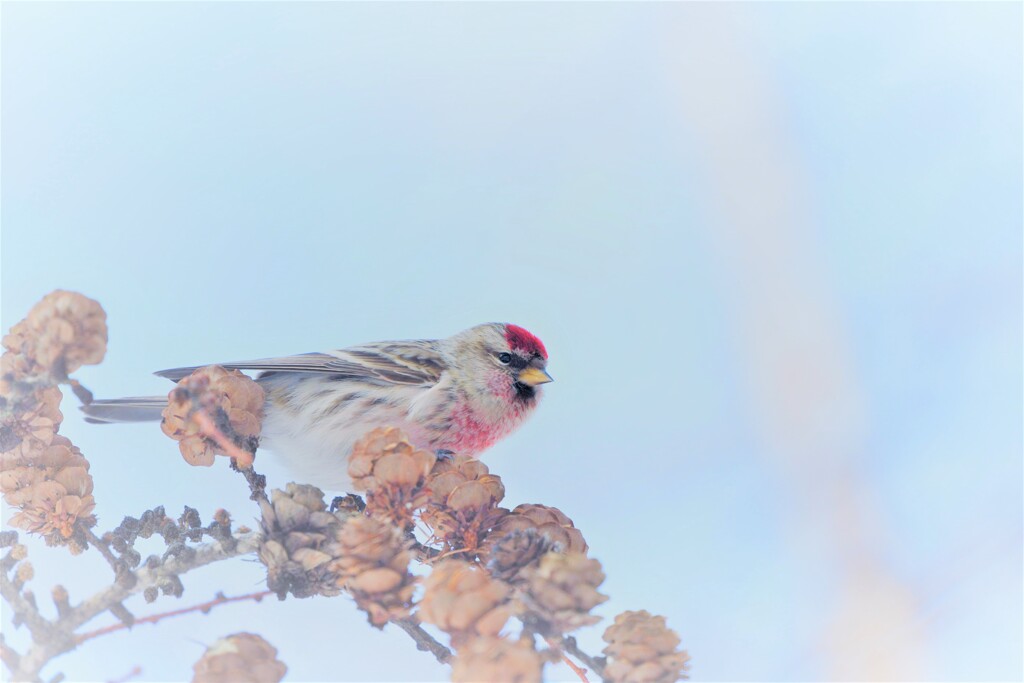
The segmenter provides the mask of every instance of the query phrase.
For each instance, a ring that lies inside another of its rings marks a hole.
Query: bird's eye
[[[506,352],[498,354],[498,358],[501,363],[506,365],[510,363],[512,359],[512,355]]]

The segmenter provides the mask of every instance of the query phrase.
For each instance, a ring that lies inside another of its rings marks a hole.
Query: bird
[[[548,352],[541,340],[523,327],[509,323],[487,323],[472,327],[447,338],[372,342],[332,351],[218,364],[225,369],[256,372],[255,380],[265,391],[265,407],[258,447],[273,452],[298,481],[334,491],[349,491],[347,460],[356,441],[376,427],[390,426],[401,428],[414,446],[445,456],[458,453],[474,458],[519,427],[534,412],[542,394],[542,385],[553,381],[547,370]],[[159,421],[169,399],[165,396],[96,400],[82,407],[88,422],[104,423]],[[178,382],[203,365],[158,371],[155,375]]]

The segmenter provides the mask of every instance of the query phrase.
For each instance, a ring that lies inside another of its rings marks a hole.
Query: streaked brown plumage
[[[478,325],[446,339],[376,342],[323,353],[219,364],[226,368],[260,372],[256,380],[266,391],[265,417],[259,444],[282,458],[300,481],[333,490],[344,490],[350,485],[346,474],[347,457],[356,439],[377,426],[395,426],[404,429],[417,447],[476,455],[519,427],[537,406],[542,384],[552,380],[546,371],[547,351],[539,339],[519,326],[503,323]],[[167,397],[148,397],[97,401],[83,408],[92,422],[158,421]],[[190,367],[159,371],[157,375],[178,381],[197,369]]]

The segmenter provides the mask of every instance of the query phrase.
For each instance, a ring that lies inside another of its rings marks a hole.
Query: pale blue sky
[[[5,330],[45,293],[58,287],[78,290],[102,302],[111,322],[108,359],[78,376],[100,396],[159,393],[168,387],[149,373],[160,368],[318,350],[378,339],[443,336],[485,320],[517,321],[545,340],[555,381],[533,421],[484,457],[506,483],[509,504],[540,502],[561,507],[580,525],[607,572],[605,616],[640,607],[666,615],[693,655],[695,680],[865,679],[887,672],[941,681],[1022,678],[1022,242],[1022,11],[1016,3],[517,4],[7,3],[2,6],[2,322]],[[261,632],[279,648],[294,681],[443,679],[445,673],[401,634],[372,632],[347,598],[232,606],[101,639],[53,664],[71,680],[110,680],[140,664],[144,681],[186,678],[204,643],[243,628]],[[241,481],[224,466],[189,468],[155,426],[98,427],[84,424],[68,401],[64,430],[91,460],[102,527],[155,504],[229,509],[243,522],[254,515]],[[240,562],[187,576],[184,599],[129,605],[138,615],[259,588],[260,564]],[[58,578],[80,599],[107,578],[99,559],[33,548],[39,596]],[[257,461],[278,486],[288,479],[267,454]],[[601,628],[580,637],[596,651]]]

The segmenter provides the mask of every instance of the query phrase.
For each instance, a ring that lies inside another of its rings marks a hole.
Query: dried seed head
[[[522,576],[525,582],[523,600],[526,607],[549,623],[556,632],[565,633],[600,621],[600,617],[590,614],[590,610],[609,599],[596,589],[605,578],[599,562],[579,553],[548,553],[542,557],[537,565],[524,570]]]
[[[604,631],[603,638],[608,645],[602,651],[610,658],[604,672],[606,679],[615,683],[671,683],[686,677],[685,673],[690,657],[686,652],[678,649],[680,642],[678,635],[666,626],[665,617],[653,616],[645,610],[624,612],[616,616],[613,624]]]
[[[63,417],[59,409],[62,394],[56,386],[37,388],[10,405],[10,411],[4,411],[0,424],[0,451],[2,459],[3,470],[28,462],[53,441]]]
[[[344,519],[327,511],[323,492],[316,487],[289,483],[284,491],[274,489],[271,493],[271,505],[265,507],[262,521],[263,538],[258,555],[268,569],[267,586],[283,599],[289,593],[301,598],[317,595],[331,596],[340,593],[336,575],[329,565],[342,551],[335,538]]]
[[[492,541],[489,535],[484,545],[487,549],[485,554],[487,570],[496,578],[515,583],[523,569],[537,564],[542,556],[553,551],[558,552],[561,548],[533,527],[522,530],[516,530],[498,536],[498,541]]]
[[[365,611],[372,626],[383,627],[390,619],[405,618],[410,614],[416,579],[408,570],[412,555],[410,543],[396,527],[373,517],[357,516],[346,521],[336,535],[340,550],[339,556],[329,565],[338,577],[339,584],[353,596],[359,608]]]
[[[79,549],[80,543],[72,542],[77,524],[92,526],[96,521],[93,511],[95,504],[92,494],[93,484],[88,462],[76,447],[64,436],[54,435],[48,445],[35,452],[6,453],[2,456],[3,470],[0,474],[0,491],[7,503],[21,510],[8,521],[11,525],[42,535],[49,545],[67,545],[74,551]]]
[[[449,550],[458,550],[472,556],[487,533],[508,511],[497,506],[504,496],[504,487],[499,476],[491,475],[486,465],[467,456],[455,455],[449,459],[438,461],[426,483],[432,500],[420,517],[430,527],[435,538],[445,543]]]
[[[434,624],[450,634],[453,646],[457,648],[481,636],[497,636],[513,612],[510,604],[511,586],[491,577],[479,567],[460,560],[449,559],[436,564],[426,580],[425,592],[418,611],[421,620]]]
[[[106,316],[101,306],[95,301],[75,292],[56,290],[46,296],[32,308],[24,320],[15,325],[3,339],[3,346],[15,357],[5,360],[4,374],[9,380],[23,381],[38,375],[49,375],[60,380],[83,365],[99,363],[105,355],[107,340]]]
[[[430,473],[428,484],[432,503],[443,505],[452,505],[451,500],[463,500],[475,497],[477,494],[459,496],[455,491],[470,482],[475,482],[496,505],[504,498],[505,491],[500,476],[490,474],[488,467],[478,460],[464,455],[456,454],[447,459],[438,460]]]
[[[512,510],[510,514],[502,518],[489,535],[485,544],[485,550],[489,550],[489,546],[498,542],[504,536],[517,530],[534,529],[545,536],[563,552],[587,553],[588,547],[581,532],[574,525],[571,519],[558,509],[553,507],[539,504],[521,504]]]
[[[213,465],[215,454],[226,455],[213,440],[204,435],[203,427],[197,419],[197,412],[202,411],[236,445],[250,455],[255,453],[262,422],[265,396],[262,387],[236,369],[230,371],[215,365],[201,368],[179,382],[169,395],[168,405],[163,412],[162,429],[167,436],[179,442],[179,449],[187,463],[199,466]]]
[[[389,427],[376,428],[356,443],[350,456],[348,470],[355,490],[366,491],[366,513],[385,520],[403,529],[411,527],[413,512],[427,502],[428,496],[424,489],[424,483],[436,460],[436,456],[428,451],[415,449],[401,430]]]
[[[491,683],[531,683],[541,681],[542,660],[528,639],[511,640],[497,637],[480,637],[471,640],[460,648],[452,663],[451,680],[455,683],[475,683],[481,681],[487,681]]]
[[[287,670],[286,665],[277,659],[277,650],[260,636],[249,633],[238,633],[221,639],[212,644],[194,666],[193,683],[278,683],[284,676]]]

